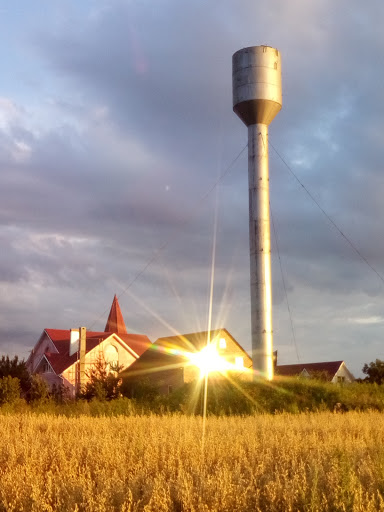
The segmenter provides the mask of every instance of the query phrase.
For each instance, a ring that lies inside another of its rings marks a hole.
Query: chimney
[[[84,327],[80,327],[79,330],[79,346],[80,344],[79,353],[80,351],[79,358],[79,379],[80,391],[85,385],[85,366],[86,344],[86,328]]]
[[[79,329],[70,329],[70,341],[69,352],[69,356],[72,356],[73,354],[78,352],[79,348]]]

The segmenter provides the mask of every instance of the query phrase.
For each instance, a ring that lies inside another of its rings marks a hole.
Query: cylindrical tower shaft
[[[248,170],[249,192],[249,229],[250,263],[251,309],[252,351],[253,367],[269,380],[273,379],[273,342],[272,319],[271,268],[270,212],[269,201],[268,133],[268,126],[264,124],[253,124],[248,127]]]
[[[269,189],[268,143],[268,126],[280,110],[282,105],[281,72],[280,53],[276,49],[266,46],[260,46],[241,49],[233,55],[233,110],[248,127],[249,208],[250,242],[251,306],[252,352],[253,366],[256,375],[261,375],[269,380],[273,378],[272,300]]]

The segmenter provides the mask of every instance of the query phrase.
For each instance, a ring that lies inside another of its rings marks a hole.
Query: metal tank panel
[[[241,49],[232,56],[233,71],[232,75],[233,83],[233,110],[247,126],[258,123],[269,125],[281,108],[282,104],[281,65],[280,53],[278,50],[267,46],[258,46]]]

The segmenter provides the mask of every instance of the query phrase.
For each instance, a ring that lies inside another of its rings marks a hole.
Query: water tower
[[[240,49],[232,57],[233,71],[233,110],[248,127],[248,152],[250,263],[252,347],[253,369],[266,379],[273,380],[273,345],[271,267],[270,218],[269,188],[268,139],[268,127],[282,106],[281,69],[280,51],[268,46],[258,46]]]

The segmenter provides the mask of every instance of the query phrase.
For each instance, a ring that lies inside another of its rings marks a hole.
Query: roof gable
[[[58,353],[46,352],[45,355],[54,370],[56,374],[60,374],[75,363],[79,357],[77,352],[69,356],[70,336],[70,330],[50,329],[45,329],[45,331],[52,341],[57,349]],[[87,353],[94,349],[98,344],[112,335],[112,333],[86,331],[86,353]]]
[[[48,358],[47,359],[47,354],[43,354],[38,363],[36,366],[35,371],[39,373],[39,370],[43,368],[44,367],[44,363],[46,363],[50,366],[52,371],[54,371],[54,370]],[[58,354],[54,354],[52,355],[56,355]]]
[[[343,380],[347,379],[346,380],[351,382],[355,380],[354,376],[347,367],[344,361],[343,361],[336,373],[333,379],[335,382],[340,376]]]
[[[128,334],[122,334],[118,333],[117,335],[129,348],[133,350],[135,354],[139,357],[153,344],[146,335],[134,334],[126,333]]]
[[[52,340],[45,330],[44,330],[41,335],[39,339],[31,351],[27,359],[26,364],[28,368],[36,357],[40,357],[44,352],[48,350],[50,351],[57,352],[56,347]]]

